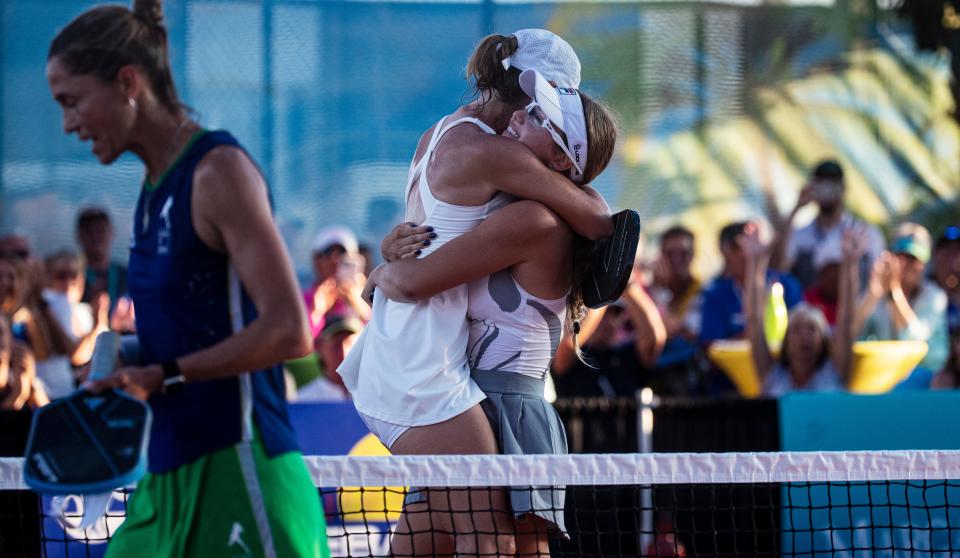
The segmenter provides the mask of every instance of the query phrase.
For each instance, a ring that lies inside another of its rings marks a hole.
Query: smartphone
[[[837,180],[828,180],[820,179],[813,183],[813,198],[819,203],[835,203],[841,200],[843,191],[842,186]]]

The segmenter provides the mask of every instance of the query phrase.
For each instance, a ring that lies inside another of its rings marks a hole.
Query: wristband
[[[168,395],[173,394],[181,390],[185,381],[185,379],[175,359],[161,363],[164,378],[160,390],[161,394]]]

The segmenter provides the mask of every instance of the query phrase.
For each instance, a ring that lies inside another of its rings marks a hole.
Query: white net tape
[[[305,456],[304,460],[316,487],[359,486],[530,486],[559,485],[580,486],[656,484],[819,482],[837,482],[960,479],[960,450],[904,450],[887,451],[625,454],[423,456],[354,457],[350,456]],[[0,490],[26,489],[22,476],[22,458],[0,458]]]

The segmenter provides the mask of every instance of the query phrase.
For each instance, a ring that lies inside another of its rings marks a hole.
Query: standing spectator
[[[824,245],[817,250],[814,256],[813,266],[815,271],[815,280],[804,292],[804,300],[821,311],[832,328],[836,323],[839,291],[840,271],[844,257],[837,237],[831,236],[826,240]],[[859,264],[856,270],[859,274]]]
[[[92,303],[98,294],[104,292],[108,294],[112,304],[116,304],[120,297],[127,294],[127,268],[123,265],[110,259],[114,237],[114,229],[109,215],[104,208],[96,207],[88,207],[79,212],[76,223],[76,237],[86,262],[85,279],[85,288],[82,298],[83,302]]]
[[[701,282],[692,274],[691,265],[694,255],[694,234],[688,229],[681,226],[674,226],[665,231],[660,239],[660,256],[654,265],[653,282],[650,288],[650,294],[660,310],[669,339],[680,338],[694,341],[699,333],[700,317],[700,295],[702,288]]]
[[[891,252],[885,252],[874,267],[869,288],[859,308],[857,323],[862,324],[861,338],[871,340],[922,340],[928,343],[928,352],[909,381],[910,385],[928,385],[931,375],[942,369],[949,354],[949,338],[947,324],[947,296],[935,283],[924,278],[924,268],[931,256],[931,238],[926,229],[917,224],[907,223],[897,228],[891,244]]]
[[[739,222],[725,226],[720,232],[720,249],[724,263],[723,272],[706,286],[703,293],[702,318],[699,338],[702,345],[707,345],[717,340],[743,338],[746,322],[742,300],[746,277],[747,260],[743,250],[744,232],[748,225],[757,226],[748,222]],[[766,273],[768,286],[779,281],[783,286],[784,300],[789,310],[803,298],[800,284],[791,275],[768,269]]]
[[[360,320],[348,313],[344,315],[328,315],[323,329],[315,340],[315,350],[323,367],[323,375],[303,386],[298,392],[296,400],[300,402],[313,401],[344,401],[349,399],[349,395],[337,370],[345,356],[352,346],[358,334],[362,331],[363,325]]]
[[[314,283],[303,293],[310,321],[311,335],[315,338],[323,329],[326,315],[330,312],[341,314],[349,311],[364,320],[369,316],[369,306],[361,298],[364,279],[358,254],[358,244],[356,236],[346,227],[334,225],[322,229],[315,238],[312,251],[314,276]]]
[[[114,231],[111,219],[105,209],[98,207],[88,207],[79,212],[76,225],[76,234],[78,243],[81,247],[86,264],[85,277],[85,288],[81,301],[94,305],[99,294],[106,293],[109,297],[111,329],[124,333],[132,333],[136,331],[135,314],[132,301],[127,295],[127,266],[111,260]]]
[[[933,268],[932,272],[935,280],[948,296],[948,326],[951,334],[957,333],[960,329],[960,227],[951,226],[946,228],[943,234],[935,244],[932,261]]]
[[[854,225],[867,226],[867,250],[860,264],[861,279],[868,277],[872,264],[884,249],[884,240],[879,230],[860,221],[844,209],[844,197],[846,189],[843,170],[837,161],[825,160],[818,164],[813,170],[809,181],[801,191],[796,205],[781,228],[781,236],[775,243],[775,250],[771,258],[771,267],[775,269],[788,270],[798,279],[805,289],[816,283],[816,271],[814,263],[817,253],[822,247],[842,244],[842,232]],[[811,224],[796,230],[792,228],[793,221],[800,209],[812,202],[818,206],[818,214]]]

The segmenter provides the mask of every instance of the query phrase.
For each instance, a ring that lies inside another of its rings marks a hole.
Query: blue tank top
[[[235,138],[225,131],[200,131],[155,188],[143,187],[135,212],[128,275],[128,288],[135,305],[137,329],[144,364],[160,363],[212,346],[243,327],[256,317],[255,307],[242,287],[225,254],[212,250],[200,240],[191,222],[191,198],[194,170],[208,151],[222,145],[240,147]],[[153,394],[149,400],[153,413],[149,452],[149,469],[155,473],[169,471],[209,453],[252,438],[256,430],[270,456],[298,449],[289,419],[285,398],[285,384],[281,365],[272,368],[245,373],[238,377],[185,384],[180,392],[172,395]]]

